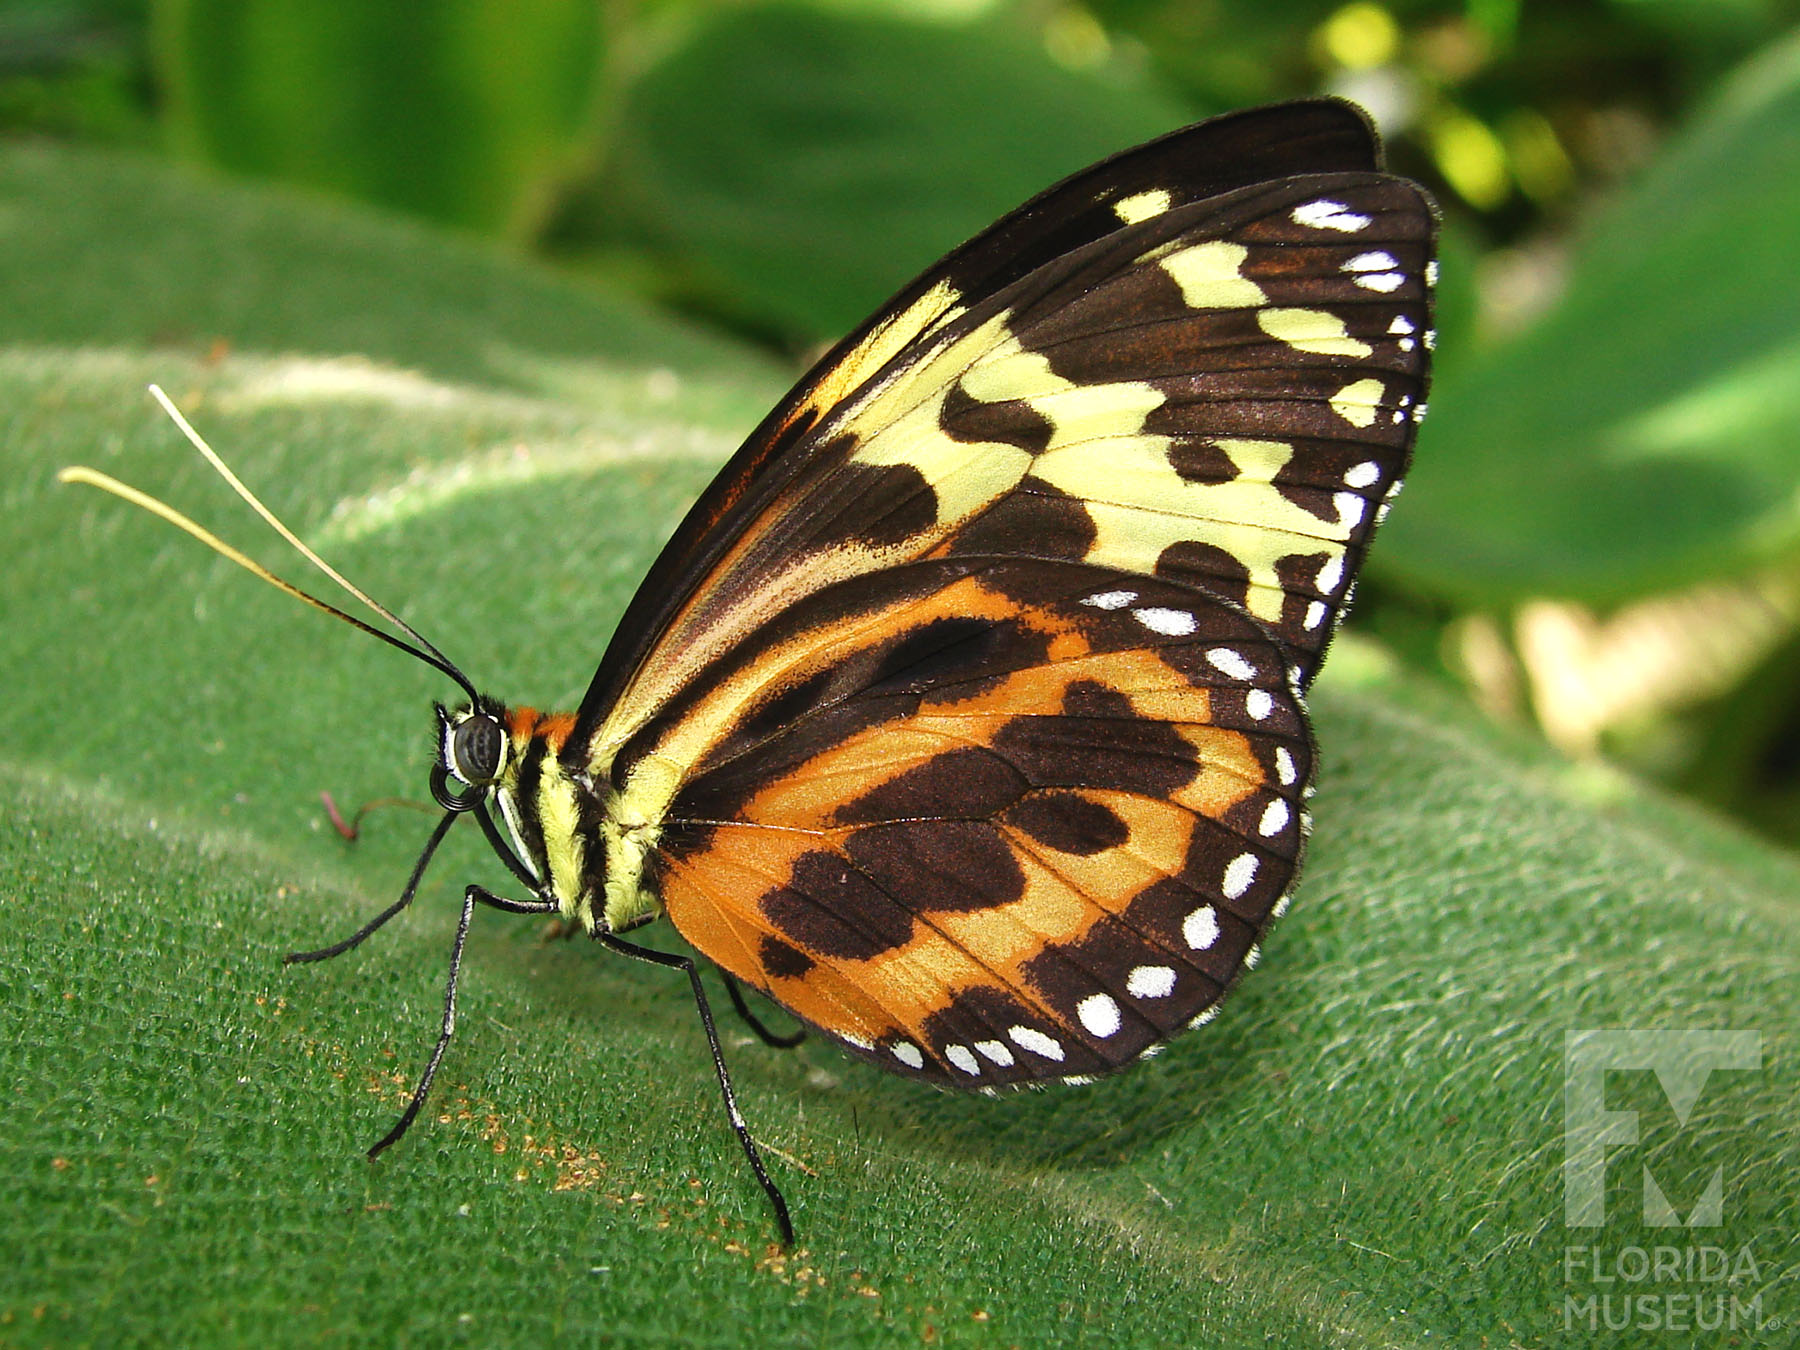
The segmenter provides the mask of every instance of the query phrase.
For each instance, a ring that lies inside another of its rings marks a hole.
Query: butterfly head
[[[512,738],[508,730],[506,709],[490,700],[482,699],[451,711],[440,704],[435,706],[438,723],[438,769],[463,786],[484,791],[493,788],[505,778],[513,757]]]
[[[439,805],[454,815],[473,812],[493,848],[517,878],[543,900],[553,899],[568,917],[585,919],[593,890],[604,880],[603,859],[597,849],[590,858],[588,795],[562,764],[559,756],[576,722],[573,714],[545,713],[531,707],[506,705],[479,694],[469,702],[453,708],[436,705],[437,749],[431,776],[431,793]],[[486,807],[496,807],[507,837],[502,837]]]

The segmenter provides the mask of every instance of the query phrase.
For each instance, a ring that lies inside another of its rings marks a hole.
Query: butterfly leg
[[[738,981],[729,973],[720,968],[720,973],[734,1008],[740,1018],[764,1044],[772,1048],[785,1049],[797,1047],[806,1039],[807,1033],[804,1026],[785,1036],[771,1031],[753,1014],[744,998]]]
[[[475,904],[479,902],[509,913],[540,914],[556,909],[554,902],[542,901],[521,902],[497,895],[479,886],[471,885],[466,889],[450,959],[443,1014],[439,1035],[424,1070],[402,1115],[390,1131],[367,1151],[371,1161],[400,1139],[410,1127],[425,1101],[442,1058],[453,1035],[456,1017],[456,994],[465,943]]]
[[[287,954],[283,959],[284,964],[307,963],[330,959],[351,950],[410,905],[416,893],[427,866],[448,830],[458,817],[452,810],[442,817],[425,845],[399,898],[349,937],[322,949]]]
[[[696,962],[690,957],[657,951],[624,941],[610,933],[597,931],[596,938],[610,949],[626,956],[670,969],[681,970],[687,975],[709,1044],[731,1125],[749,1162],[775,1213],[784,1249],[794,1246],[794,1232],[785,1199],[770,1177],[736,1102],[735,1094]]]

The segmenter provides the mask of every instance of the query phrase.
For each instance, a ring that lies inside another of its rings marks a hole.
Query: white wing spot
[[[1380,478],[1380,468],[1374,461],[1364,461],[1354,466],[1345,472],[1342,481],[1349,487],[1360,489],[1374,484]]]
[[[1355,284],[1362,288],[1386,293],[1398,289],[1405,279],[1398,260],[1391,253],[1376,251],[1357,255],[1342,264],[1341,270],[1352,275]]]
[[[975,1050],[1000,1067],[1011,1067],[1015,1061],[1010,1049],[1002,1042],[995,1040],[975,1042]]]
[[[1253,679],[1256,673],[1254,666],[1235,649],[1224,647],[1216,647],[1208,650],[1205,655],[1209,663],[1222,673],[1236,680],[1245,681]]]
[[[843,1032],[837,1032],[838,1038],[857,1049],[871,1052],[874,1048],[873,1042],[866,1038]]]
[[[1327,607],[1322,603],[1316,600],[1310,602],[1303,618],[1303,627],[1308,631],[1316,629],[1323,623],[1327,613]]]
[[[1205,1025],[1216,1019],[1220,1012],[1221,1006],[1215,1003],[1196,1015],[1189,1023],[1189,1027],[1196,1027]]]
[[[1155,217],[1168,211],[1173,204],[1173,197],[1168,191],[1161,189],[1150,189],[1119,200],[1113,206],[1113,211],[1123,223],[1132,224]]]
[[[1250,691],[1245,700],[1245,708],[1251,719],[1259,721],[1264,720],[1272,713],[1274,706],[1273,698],[1266,690],[1256,689]]]
[[[1421,401],[1413,411],[1413,418],[1415,422],[1420,422],[1425,418],[1429,404]]]
[[[1137,599],[1137,593],[1129,590],[1116,590],[1094,594],[1083,599],[1080,603],[1087,606],[1109,611],[1123,608]]]
[[[1134,611],[1133,616],[1145,627],[1156,633],[1168,636],[1186,636],[1196,631],[1198,625],[1195,616],[1191,612],[1161,607],[1145,607]]]
[[[1438,284],[1439,276],[1439,266],[1437,260],[1433,259],[1426,263],[1425,272],[1425,281],[1428,286],[1434,287]]]
[[[1290,908],[1292,896],[1291,892],[1280,897],[1271,912],[1271,920],[1282,918]]]
[[[1414,350],[1416,346],[1415,340],[1410,337],[1404,337],[1399,340],[1397,345],[1402,352],[1410,352]]]
[[[1257,874],[1259,864],[1255,854],[1245,853],[1235,858],[1225,869],[1222,880],[1223,893],[1227,899],[1238,900],[1249,890]]]
[[[1331,556],[1320,568],[1316,577],[1317,588],[1323,595],[1332,595],[1343,581],[1343,555],[1339,553]]]
[[[909,1042],[902,1041],[895,1044],[892,1048],[892,1052],[896,1059],[911,1068],[918,1069],[922,1067],[924,1062],[922,1053],[917,1046]]]
[[[1423,338],[1424,344],[1427,350],[1435,350],[1436,344],[1436,329],[1426,331]]]
[[[1416,331],[1416,325],[1404,313],[1395,316],[1387,331],[1391,335],[1399,336],[1411,334]]]
[[[1265,838],[1275,836],[1285,829],[1290,819],[1290,813],[1286,802],[1280,799],[1274,799],[1267,805],[1259,823],[1259,833]]]
[[[1084,1027],[1095,1036],[1106,1039],[1117,1033],[1122,1025],[1122,1016],[1116,1001],[1108,994],[1096,993],[1081,1000],[1076,1011]]]
[[[1370,217],[1352,212],[1342,203],[1321,199],[1296,207],[1290,215],[1295,223],[1312,228],[1325,228],[1347,233],[1360,231],[1372,223]]]
[[[1245,954],[1243,965],[1246,971],[1254,969],[1260,961],[1260,946],[1252,945]]]
[[[958,1069],[972,1076],[978,1076],[981,1071],[979,1062],[967,1047],[962,1045],[951,1045],[945,1048],[945,1057]]]
[[[1353,530],[1362,523],[1366,513],[1367,503],[1363,497],[1353,492],[1340,492],[1333,495],[1333,503],[1338,513],[1338,524],[1346,529]]]
[[[1208,951],[1218,939],[1220,928],[1216,912],[1211,905],[1204,905],[1189,914],[1183,923],[1183,935],[1191,949]]]
[[[1168,997],[1173,992],[1176,982],[1176,971],[1170,966],[1138,966],[1130,972],[1127,983],[1127,991],[1131,996],[1141,999]]]
[[[1008,1029],[1008,1036],[1022,1048],[1050,1060],[1061,1062],[1065,1057],[1064,1049],[1057,1040],[1032,1028],[1020,1025],[1016,1025]]]
[[[1292,786],[1297,779],[1297,767],[1290,751],[1284,746],[1276,747],[1275,758],[1278,779],[1283,786]]]

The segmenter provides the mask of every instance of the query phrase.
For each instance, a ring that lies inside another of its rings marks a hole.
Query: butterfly
[[[685,972],[702,1016],[731,1123],[790,1245],[790,1215],[737,1106],[697,962],[623,936],[662,916],[726,978],[734,1005],[770,1041],[736,987],[747,985],[853,1056],[947,1089],[1085,1081],[1135,1061],[1216,1012],[1286,903],[1301,859],[1316,752],[1302,698],[1348,602],[1371,535],[1400,484],[1426,403],[1436,209],[1417,184],[1381,172],[1379,140],[1352,104],[1313,99],[1215,118],[1127,151],[1051,187],[939,261],[821,359],[723,467],[649,570],[575,712],[545,713],[489,698],[419,634],[325,568],[406,638],[350,620],[435,666],[464,688],[462,705],[438,708],[432,795],[444,811],[400,899],[346,941],[289,960],[318,960],[351,949],[407,905],[451,823],[472,814],[526,898],[466,888],[439,1038],[405,1114],[371,1156],[401,1136],[423,1103],[453,1028],[457,971],[475,904],[572,920],[611,951]]]

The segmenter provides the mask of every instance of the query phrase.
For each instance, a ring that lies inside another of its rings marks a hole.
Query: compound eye
[[[506,741],[505,733],[497,720],[479,712],[468,717],[455,727],[450,737],[450,762],[448,766],[455,775],[471,786],[486,786],[499,778]]]

